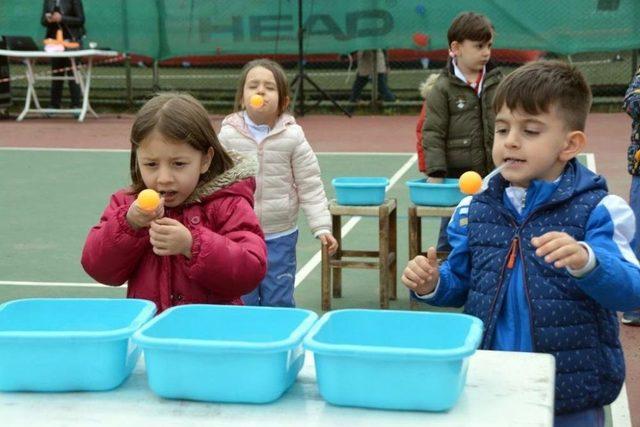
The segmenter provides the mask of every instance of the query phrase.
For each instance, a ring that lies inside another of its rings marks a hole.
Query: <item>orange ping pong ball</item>
[[[160,198],[159,194],[155,191],[151,189],[145,189],[138,194],[137,200],[138,206],[142,209],[146,211],[154,211],[158,206],[160,202]]]
[[[251,96],[249,101],[251,106],[255,108],[259,108],[263,106],[264,104],[264,98],[259,95],[255,94]]]
[[[459,181],[459,186],[461,191],[466,194],[471,195],[477,193],[480,189],[482,185],[482,179],[480,175],[476,172],[472,171],[467,171],[460,176]]]

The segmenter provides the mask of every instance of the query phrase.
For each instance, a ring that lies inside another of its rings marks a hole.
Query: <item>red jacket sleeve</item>
[[[128,223],[125,215],[134,199],[121,191],[111,196],[110,202],[104,211],[99,223],[90,230],[83,249],[81,262],[84,269],[92,278],[101,283],[111,285],[120,285],[127,281],[143,255],[150,247],[148,229],[134,230]]]
[[[211,222],[217,224],[216,232],[202,226],[192,229],[193,242],[191,260],[186,260],[189,278],[197,283],[201,283],[208,287],[215,297],[225,300],[240,297],[256,288],[265,275],[267,263],[266,246],[259,222],[250,203],[244,197],[225,197],[215,203],[215,208],[207,208],[207,214]]]
[[[419,171],[425,173],[426,171],[425,151],[422,139],[423,139],[423,128],[426,116],[426,101],[422,106],[421,112],[416,125],[416,149],[418,157],[418,165]]]

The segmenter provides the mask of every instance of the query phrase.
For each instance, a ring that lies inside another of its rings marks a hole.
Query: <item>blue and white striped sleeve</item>
[[[586,226],[585,243],[592,249],[596,259],[596,266],[592,271],[576,280],[581,289],[605,308],[620,311],[632,310],[640,307],[640,265],[630,245],[635,232],[636,222],[633,212],[627,203],[620,196],[608,195],[602,199],[590,215]]]
[[[447,228],[448,237],[452,250],[446,260],[440,267],[440,279],[436,288],[432,293],[421,297],[411,292],[415,298],[431,305],[439,306],[460,307],[466,303],[471,266],[467,231],[469,207],[472,197],[470,196],[464,198],[457,206]]]

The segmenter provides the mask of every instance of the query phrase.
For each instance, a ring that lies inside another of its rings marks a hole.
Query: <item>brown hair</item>
[[[274,76],[278,93],[278,115],[281,115],[286,109],[288,104],[289,92],[289,88],[286,75],[283,68],[277,63],[271,60],[264,58],[260,58],[251,61],[244,65],[242,69],[235,97],[234,111],[241,111],[243,108],[243,103],[244,87],[248,73],[255,67],[262,67],[270,71]]]
[[[130,170],[132,182],[131,193],[137,193],[145,188],[139,169],[137,159],[137,150],[142,141],[155,131],[171,141],[188,143],[190,146],[204,154],[208,153],[209,148],[213,149],[214,155],[208,170],[200,176],[200,182],[205,182],[233,167],[234,162],[221,145],[212,126],[206,109],[191,95],[183,93],[161,93],[147,101],[137,114],[131,130],[130,139],[131,145]]]
[[[576,67],[560,61],[543,61],[530,62],[520,67],[504,78],[497,88],[493,106],[496,113],[505,105],[511,110],[520,110],[532,115],[549,112],[551,106],[555,106],[564,120],[569,130],[573,131],[577,130],[584,131],[586,119],[590,109],[592,98],[590,88],[584,76]]]
[[[460,14],[452,21],[447,33],[449,48],[454,41],[461,43],[467,40],[482,42],[489,42],[495,33],[495,29],[489,19],[483,15],[472,12],[465,12]]]

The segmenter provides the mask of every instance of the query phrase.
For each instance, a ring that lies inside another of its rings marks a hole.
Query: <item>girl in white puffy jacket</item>
[[[288,83],[283,69],[276,63],[267,59],[257,59],[246,64],[241,73],[235,100],[235,112],[224,119],[218,140],[227,148],[256,158],[259,166],[256,179],[255,210],[265,234],[268,256],[268,267],[267,274],[256,290],[244,296],[243,300],[246,305],[280,306],[295,307],[293,295],[296,270],[297,217],[299,209],[303,209],[312,232],[333,253],[338,249],[338,243],[331,233],[331,219],[317,159],[302,130],[293,117],[285,111],[289,105]]]

